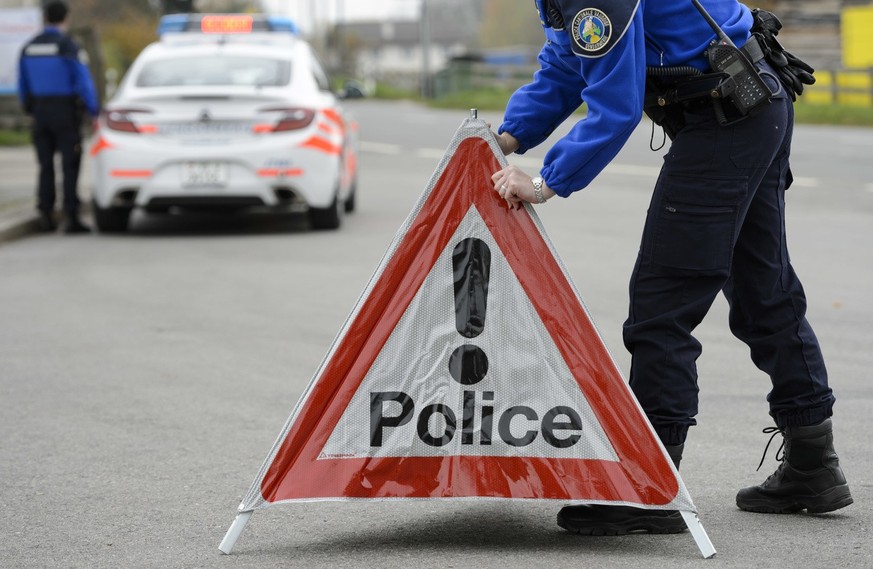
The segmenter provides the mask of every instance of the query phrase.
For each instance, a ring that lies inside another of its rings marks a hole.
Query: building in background
[[[482,16],[482,0],[424,0],[419,19],[399,19],[341,22],[335,25],[326,44],[331,66],[341,74],[389,84],[401,89],[416,90],[422,86],[422,74],[432,75],[446,66],[449,61],[475,49],[478,43],[478,32]]]
[[[18,61],[21,50],[28,41],[42,29],[42,13],[38,6],[22,7],[0,8],[0,95],[8,96],[16,94],[18,79]]]
[[[423,28],[417,20],[391,20],[340,22],[333,29],[326,41],[315,43],[326,53],[329,66],[342,74],[388,83],[400,88],[415,90],[421,83],[421,76],[425,69],[432,76],[436,76],[452,62],[488,61],[512,51],[514,56],[525,55],[530,46],[520,45],[510,48],[512,42],[499,48],[481,45],[482,31],[491,19],[511,8],[510,0],[427,0],[429,19],[429,46],[427,58],[423,52]],[[855,66],[852,54],[873,53],[866,45],[872,35],[857,9],[873,6],[872,0],[761,0],[760,7],[774,11],[785,25],[778,39],[791,51],[821,71],[823,85],[829,81],[828,72]],[[493,33],[485,40],[493,39]]]

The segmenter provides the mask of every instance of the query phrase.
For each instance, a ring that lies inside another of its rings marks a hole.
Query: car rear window
[[[198,57],[183,57],[151,61],[145,65],[136,80],[136,86],[141,87],[210,86],[281,86],[289,83],[291,70],[290,62],[286,60],[245,56],[222,56],[210,55]]]

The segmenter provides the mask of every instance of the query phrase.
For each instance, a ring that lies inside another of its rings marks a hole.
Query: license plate
[[[228,171],[226,162],[205,161],[203,162],[184,162],[182,170],[182,184],[185,186],[223,186],[227,183]]]

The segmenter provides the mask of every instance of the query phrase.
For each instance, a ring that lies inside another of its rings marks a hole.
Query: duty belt
[[[752,64],[756,63],[764,58],[765,54],[759,42],[760,41],[758,35],[752,34],[749,39],[740,49],[749,59]]]
[[[713,91],[725,77],[719,73],[701,73],[696,69],[688,67],[678,69],[685,69],[689,73],[682,75],[671,74],[669,70],[677,68],[667,68],[651,67],[646,69],[648,77],[664,81],[658,89],[648,90],[645,100],[645,106],[664,106],[696,99],[711,99]],[[755,64],[765,57],[757,35],[751,35],[749,39],[739,50],[744,53],[751,63]]]

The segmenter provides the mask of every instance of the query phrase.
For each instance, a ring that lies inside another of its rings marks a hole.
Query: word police
[[[497,423],[498,436],[505,444],[515,447],[523,447],[532,443],[540,432],[547,443],[556,448],[569,448],[581,439],[582,424],[580,416],[573,408],[566,406],[557,406],[547,411],[541,419],[532,407],[520,405],[507,408],[499,416]],[[381,447],[387,430],[400,428],[410,423],[416,414],[415,403],[408,394],[398,391],[370,392],[370,447]],[[494,400],[494,392],[482,391],[482,402],[477,411],[476,392],[464,390],[461,414],[460,443],[464,445],[476,445],[474,426],[477,417],[480,426],[478,445],[491,445],[495,412],[493,404],[485,404]],[[425,406],[419,411],[415,425],[417,435],[423,443],[440,448],[450,443],[456,434],[458,425],[458,414],[445,404],[436,403]],[[397,414],[397,403],[401,407]]]

